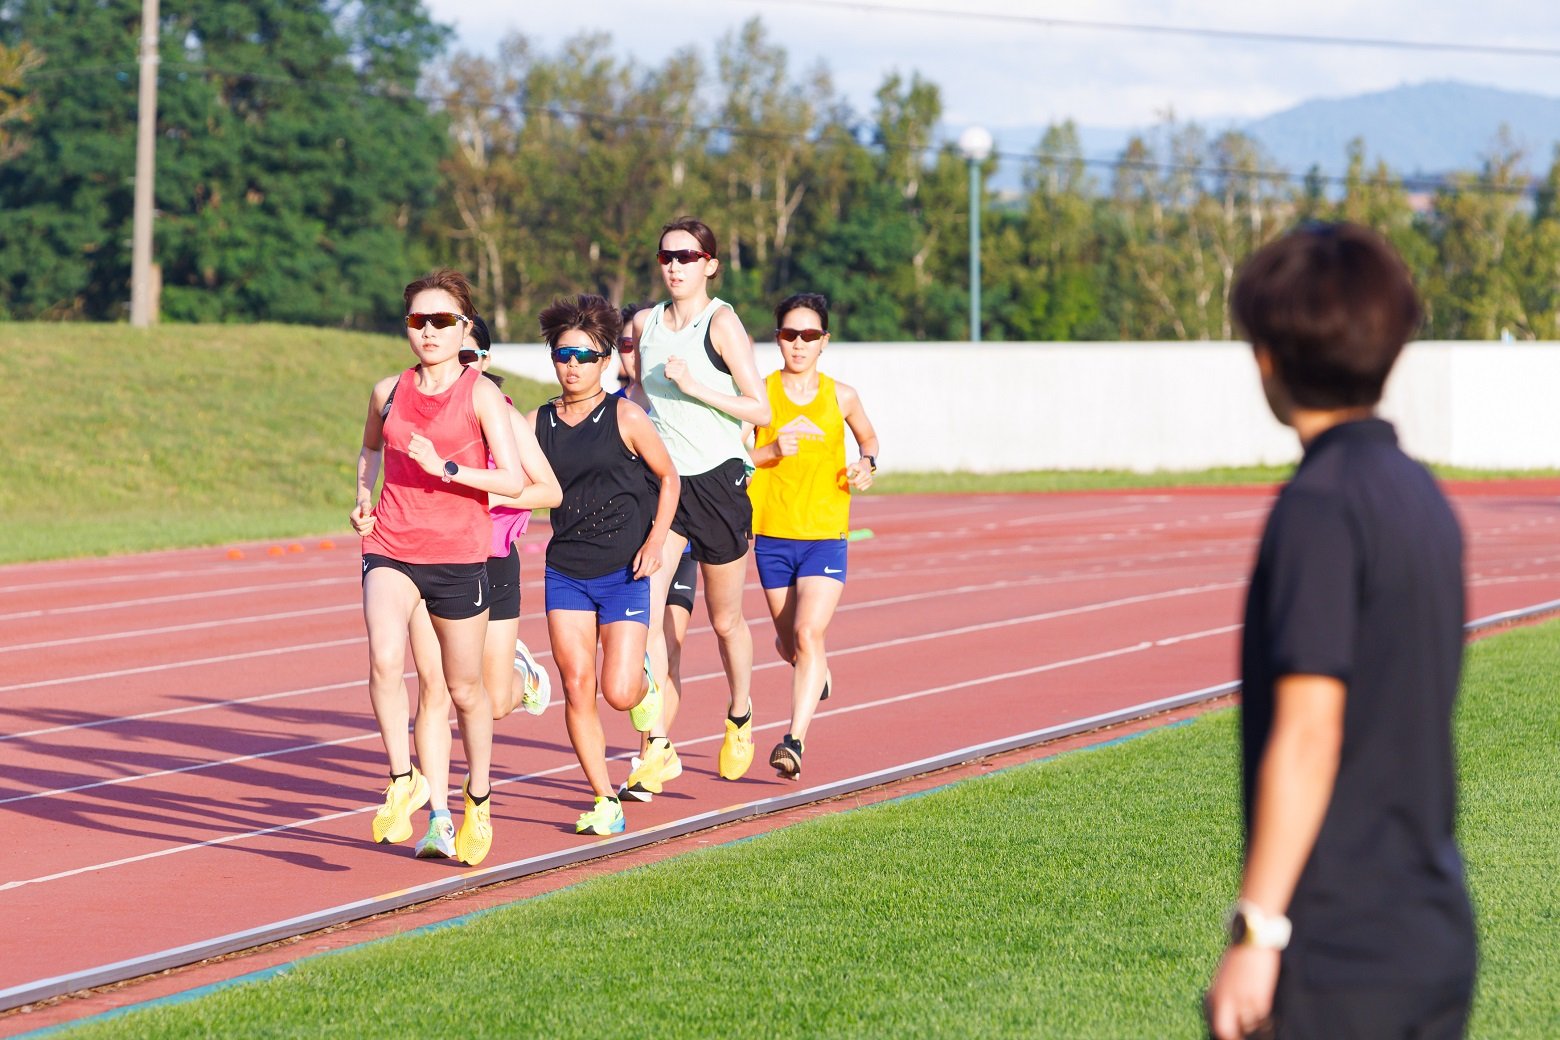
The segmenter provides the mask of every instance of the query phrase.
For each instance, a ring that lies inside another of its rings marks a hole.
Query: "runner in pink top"
[[[474,865],[486,857],[492,842],[489,776],[493,719],[480,674],[490,601],[486,567],[491,531],[487,495],[518,495],[525,489],[508,405],[499,389],[459,362],[459,351],[468,338],[474,309],[468,281],[459,273],[441,269],[410,283],[404,291],[408,343],[418,363],[405,373],[378,381],[371,394],[358,466],[357,501],[350,520],[363,538],[364,613],[370,651],[370,696],[389,760],[390,782],[371,826],[374,841],[399,843],[412,835],[411,813],[429,801],[444,812],[434,851]],[[448,774],[420,773],[411,763],[407,727],[410,711],[403,680],[407,627],[419,603],[425,604],[440,647],[446,685],[457,712],[469,775],[464,788],[464,818],[457,834],[447,816]],[[386,478],[377,505],[372,499],[382,460]],[[486,468],[490,451],[496,468]]]

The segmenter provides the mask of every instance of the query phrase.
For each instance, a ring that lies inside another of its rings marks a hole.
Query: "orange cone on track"
[[[228,560],[240,560],[245,558],[245,554],[241,549],[233,548],[227,551],[226,555]]]
[[[285,551],[280,545],[274,545],[267,548],[267,554],[270,556],[280,556],[284,555]]]

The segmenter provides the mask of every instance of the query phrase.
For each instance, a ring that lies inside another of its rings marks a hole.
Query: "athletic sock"
[[[397,780],[404,778],[409,780],[412,776],[414,771],[410,769],[403,773],[390,772],[390,776],[393,784]]]
[[[430,822],[440,819],[451,819],[451,811],[446,807],[445,809],[430,809]]]
[[[746,724],[751,720],[752,712],[750,707],[750,711],[741,717],[728,714],[728,718],[735,726],[740,727]]]
[[[490,791],[480,796],[470,795],[470,799],[474,805],[479,805],[487,801],[490,797],[491,791]]]

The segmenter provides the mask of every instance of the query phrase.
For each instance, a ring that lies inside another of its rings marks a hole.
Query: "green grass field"
[[[1199,998],[1221,948],[1220,917],[1236,885],[1238,829],[1236,715],[1228,710],[1122,743],[958,783],[930,794],[821,818],[756,839],[689,854],[468,918],[460,924],[305,961],[273,978],[83,1026],[72,1037],[285,1037],[410,1035],[601,1037],[756,1035],[851,1037],[1199,1037]],[[1498,635],[1472,646],[1457,727],[1463,776],[1462,835],[1479,917],[1482,965],[1472,1035],[1494,1039],[1560,1036],[1560,882],[1560,787],[1553,783],[1560,622]]]
[[[0,326],[0,359],[13,374],[0,388],[9,451],[0,454],[0,563],[74,557],[344,532],[352,501],[357,450],[371,384],[412,361],[403,339],[294,326],[167,326],[141,331],[121,325],[19,323]],[[878,491],[931,493],[1047,491],[1219,484],[1270,484],[1286,478],[1287,466],[1178,473],[1076,472],[1044,471],[995,475],[884,473]],[[544,384],[511,376],[506,388],[524,410],[546,399]],[[1495,475],[1447,470],[1449,477]]]
[[[353,499],[358,446],[372,382],[411,363],[404,339],[289,326],[168,326],[142,331],[119,325],[61,323],[0,325],[0,358],[13,375],[0,388],[9,450],[0,455],[0,562],[94,555],[344,531]],[[525,408],[544,399],[541,384],[518,379],[505,386]]]

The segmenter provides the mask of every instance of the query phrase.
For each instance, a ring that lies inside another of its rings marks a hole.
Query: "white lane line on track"
[[[49,727],[9,734],[0,734],[0,742],[30,738],[63,732],[143,721],[169,716],[256,703],[317,693],[330,692],[363,686],[367,680],[359,678],[348,681],[219,701],[211,701],[198,704]],[[415,677],[415,670],[403,673],[403,680]]]
[[[350,610],[362,610],[361,602],[261,615],[255,615],[161,627],[108,633],[95,633],[61,639],[0,646],[0,653],[15,652],[99,642],[109,640],[146,637],[264,622],[294,619]]]
[[[0,885],[0,892],[31,885],[60,880],[146,861],[166,856],[319,825],[376,811],[380,806],[375,804],[250,831],[230,834],[204,841],[171,846],[145,853],[37,877],[10,881]],[[1078,657],[980,677],[818,712],[815,717],[822,718],[897,704],[907,701],[976,687],[1119,657],[1152,649],[1156,644],[1152,641],[1140,641],[1129,645]],[[493,788],[579,770],[578,762],[573,762],[546,770],[492,781]],[[713,743],[723,739],[723,733],[679,741],[679,746],[693,746]],[[789,725],[786,720],[753,727],[758,731]],[[609,756],[609,761],[627,760],[632,751]],[[1182,640],[1203,637],[1195,632],[1171,639]]]
[[[285,691],[226,701],[214,702],[22,732],[0,736],[0,742],[77,729],[96,727],[266,700],[279,699],[360,685],[367,680],[357,681]],[[1216,584],[1183,588],[1066,609],[986,624],[995,627],[1095,611],[1116,606],[1234,587],[1241,582],[1231,581]],[[1067,578],[1048,576],[955,587],[938,591],[940,596],[1002,590],[1063,582],[1141,576],[1132,574],[1075,575]],[[923,599],[924,591],[876,600],[841,605],[838,611],[863,610]],[[81,676],[74,678],[0,688],[0,692],[32,686],[119,676],[126,673],[116,672]],[[281,648],[264,653],[284,653],[366,641],[366,637],[332,643]],[[225,661],[229,658],[207,659],[160,666],[169,668]],[[984,625],[965,629],[955,629],[912,638],[923,639],[979,629]],[[687,636],[692,637],[712,631],[708,625],[689,629]],[[901,644],[904,639],[865,647],[871,649]],[[551,658],[551,650],[536,650],[534,655],[541,659]],[[854,648],[841,648],[830,652],[837,656],[855,652]],[[684,678],[686,682],[697,681],[724,673]],[[769,619],[747,618],[750,626],[763,624]],[[755,670],[770,667],[775,662],[754,666]],[[158,668],[143,668],[132,671],[154,671]]]
[[[138,774],[132,774],[94,782],[0,799],[0,805],[73,793],[82,791],[209,769],[343,745],[379,737],[376,731],[327,741],[270,750],[208,762]]]
[[[1011,619],[1003,619],[956,628],[839,648],[830,653],[835,658],[939,639],[1048,620],[1122,606],[1192,594],[1226,586],[1202,586],[1162,593],[1146,594],[1072,608],[1067,608]],[[351,737],[201,763],[143,774],[133,774],[57,789],[41,791],[0,799],[0,805],[133,782],[162,776],[210,769],[259,758],[266,758],[287,753],[302,753],[339,744],[375,738],[379,735],[376,729]],[[1178,642],[1232,631],[1240,626],[1221,627],[1144,645],[1168,646]],[[723,670],[683,678],[684,685],[724,677]],[[776,660],[753,665],[754,672],[785,666],[785,662]]]
[[[1047,513],[1001,521],[1003,527],[1011,527],[1042,523],[1062,522],[1111,516],[1140,513],[1148,509],[1145,504],[1130,505],[1060,513]]]
[[[123,669],[45,680],[0,686],[0,693],[18,690],[64,685],[73,683],[157,672],[179,668],[223,663],[289,654],[312,650],[332,648],[366,642],[366,636],[357,637],[223,655],[177,662]]]
[[[355,578],[324,578],[311,580],[231,587],[213,590],[53,608],[48,608],[0,614],[0,621],[56,616],[153,605],[217,597],[344,584],[358,584]]]
[[[214,560],[212,566],[198,569],[188,569],[104,575],[90,570],[81,576],[67,579],[51,579],[47,581],[0,586],[0,594],[35,591],[61,588],[100,587],[105,585],[217,576],[227,577],[239,574],[247,578],[262,572],[261,567],[272,568],[269,564],[240,568],[236,572],[233,562],[223,561],[220,565]],[[315,560],[287,564],[307,571],[325,566]],[[331,562],[330,567],[335,570],[339,565]],[[56,570],[62,565],[55,564]]]
[[[68,787],[45,790],[0,799],[0,805],[67,794],[234,765],[249,761],[303,753],[377,738],[381,735],[375,730],[329,741],[310,743],[146,773],[133,774]],[[1137,647],[1165,647],[1237,631],[1242,625],[1229,625],[1136,644]],[[844,648],[834,653],[836,657],[895,645],[890,643]],[[684,685],[725,677],[723,670],[685,677]],[[775,661],[754,665],[754,672],[781,667],[785,662]],[[782,720],[753,727],[758,731],[789,725],[789,720]],[[1103,656],[1117,656],[1120,651],[1108,651]],[[818,712],[817,716],[826,716],[830,712]],[[936,638],[944,633],[922,638]]]

